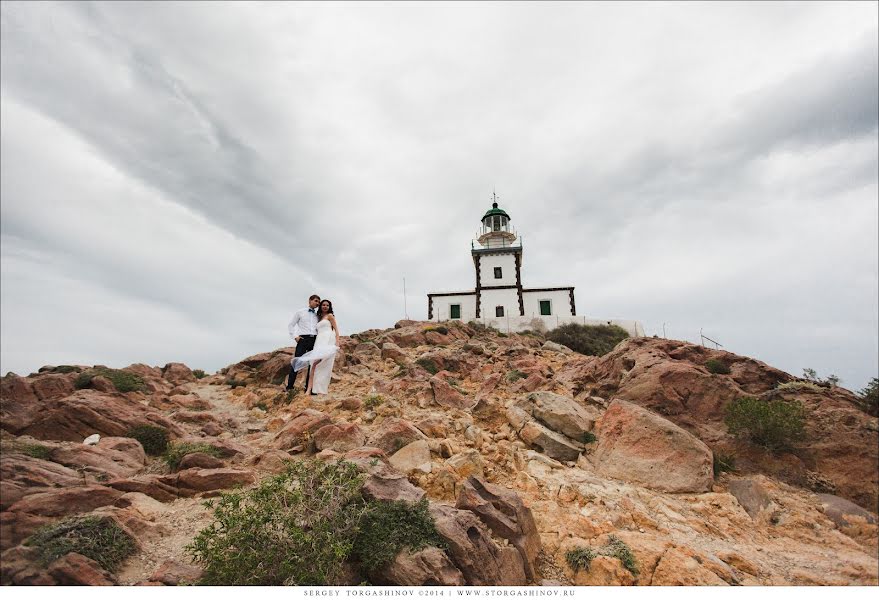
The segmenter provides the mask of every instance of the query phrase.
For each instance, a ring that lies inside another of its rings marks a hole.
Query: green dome
[[[496,202],[492,204],[492,208],[487,211],[481,220],[483,220],[487,217],[495,215],[500,215],[505,217],[510,220],[511,220],[508,214],[502,209],[498,208],[498,204]]]

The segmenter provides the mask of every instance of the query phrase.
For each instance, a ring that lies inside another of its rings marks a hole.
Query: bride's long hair
[[[334,314],[333,309],[332,302],[328,299],[322,299],[319,306],[318,321],[323,320],[325,314],[330,314]],[[326,303],[330,306],[326,313],[323,312],[323,304]]]

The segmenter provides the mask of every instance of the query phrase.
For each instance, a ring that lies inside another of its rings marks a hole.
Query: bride
[[[339,332],[330,299],[321,300],[318,316],[317,332],[313,350],[293,359],[293,369],[297,372],[304,368],[310,368],[308,388],[306,394],[327,394],[333,368],[335,356],[339,349]]]

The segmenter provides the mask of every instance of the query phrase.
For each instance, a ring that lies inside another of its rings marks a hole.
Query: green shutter
[[[551,304],[549,300],[540,300],[540,315],[551,315]]]
[[[461,307],[459,304],[451,304],[450,307],[450,318],[455,319],[461,319],[461,310],[460,312]]]

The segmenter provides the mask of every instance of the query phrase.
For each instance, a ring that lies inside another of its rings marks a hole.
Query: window
[[[504,315],[504,307],[502,306],[497,306],[496,309],[496,317],[503,317]]]
[[[500,231],[501,225],[499,216],[495,215],[493,218],[493,231]]]
[[[450,304],[450,319],[461,319],[461,304]]]
[[[494,267],[494,278],[497,279],[501,279],[502,277],[502,267]]]
[[[551,300],[539,300],[540,315],[552,315],[551,308]]]

